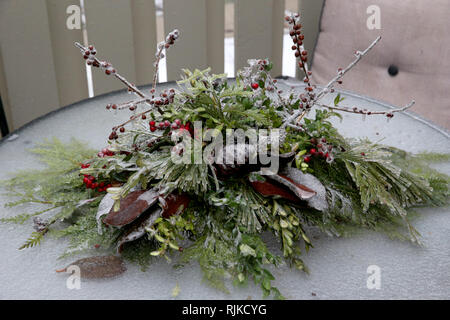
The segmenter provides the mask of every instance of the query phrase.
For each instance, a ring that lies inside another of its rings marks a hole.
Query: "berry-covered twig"
[[[292,48],[295,52],[295,57],[299,59],[298,65],[300,69],[304,72],[305,76],[304,82],[311,86],[311,82],[310,77],[311,73],[308,69],[307,62],[307,51],[304,49],[303,44],[304,36],[301,32],[302,25],[299,21],[301,16],[297,13],[289,17],[290,16],[286,16],[285,20],[291,25],[290,35],[294,44],[293,43]]]
[[[414,105],[414,100],[404,107],[387,111],[373,111],[356,107],[351,108],[338,106],[331,106],[317,103],[317,101],[327,94],[334,92],[334,83],[342,83],[342,77],[349,71],[381,40],[381,36],[377,37],[364,51],[356,51],[355,54],[356,57],[345,69],[339,68],[338,73],[317,95],[313,92],[316,86],[311,85],[309,77],[310,72],[307,70],[306,63],[306,57],[307,53],[299,53],[299,42],[300,38],[296,38],[297,34],[300,34],[299,30],[301,25],[298,22],[298,15],[285,18],[288,23],[293,25],[293,29],[290,34],[293,38],[293,42],[297,44],[291,48],[296,49],[296,57],[302,56],[302,61],[299,62],[299,66],[306,74],[304,81],[308,85],[305,89],[309,93],[308,97],[303,97],[303,101],[305,102],[305,107],[300,108],[285,118],[282,127],[284,128],[291,125],[293,120],[297,125],[313,106],[316,106],[332,110],[365,115],[385,115],[389,118],[392,118],[394,113],[405,111]]]
[[[131,111],[135,111],[138,105],[144,103],[151,107],[150,108],[138,114],[131,116],[130,119],[119,125],[112,128],[112,132],[109,139],[113,139],[117,138],[117,130],[120,129],[121,133],[125,131],[124,126],[129,123],[139,118],[146,119],[145,115],[155,109],[160,113],[162,113],[160,106],[172,103],[175,93],[173,89],[168,92],[161,93],[159,98],[155,98],[154,94],[156,86],[159,64],[161,60],[165,56],[163,51],[169,48],[179,36],[179,31],[175,29],[167,35],[165,41],[159,43],[156,54],[155,67],[155,72],[153,78],[153,83],[152,88],[150,91],[152,95],[151,97],[145,94],[125,78],[119,74],[113,66],[108,62],[100,60],[95,56],[97,52],[93,44],[86,47],[77,42],[75,44],[80,50],[88,65],[95,67],[102,68],[107,75],[113,75],[127,86],[129,92],[133,92],[143,99],[129,101],[118,105],[114,104],[108,104],[105,109],[119,110],[128,109]]]
[[[344,69],[338,69],[337,75],[318,93],[316,99],[315,97],[315,101],[317,101],[326,94],[329,93],[335,83],[341,81],[342,77],[356,65],[381,39],[381,36],[379,36],[363,51],[356,51],[355,54],[355,60],[354,60]]]
[[[386,111],[371,111],[366,109],[362,109],[357,107],[348,108],[350,107],[332,106],[327,105],[323,104],[320,104],[321,107],[326,108],[333,110],[351,113],[366,115],[385,115],[389,118],[392,118],[394,113],[401,112],[402,112],[410,108],[416,103],[413,99],[412,101],[405,106],[401,108],[394,109]]]
[[[175,91],[173,88],[169,90],[165,90],[160,93],[160,97],[156,98],[153,95],[148,103],[158,110],[158,112],[162,114],[163,112],[160,108],[160,106],[168,105],[174,101],[175,95]],[[124,126],[129,123],[139,118],[146,120],[146,114],[154,110],[155,109],[151,108],[137,114],[131,116],[130,119],[121,124],[112,128],[113,131],[110,136],[111,137],[117,138],[116,132],[119,128],[121,132],[124,132]],[[132,111],[136,110],[136,104],[140,102],[142,103],[142,100],[127,102],[123,104],[119,105],[107,105],[107,109],[129,108]],[[156,91],[152,88],[151,91],[153,93]],[[147,103],[147,100],[144,101]]]
[[[168,49],[170,46],[174,44],[174,41],[178,39],[179,35],[179,30],[175,29],[167,35],[166,39],[158,44],[157,50],[155,55],[156,59],[154,64],[155,68],[155,72],[154,72],[152,88],[154,90],[156,87],[157,80],[159,67],[160,60],[165,57],[164,53],[163,51]]]
[[[94,46],[90,44],[87,48],[75,41],[75,45],[79,48],[82,54],[84,59],[87,60],[87,64],[96,67],[104,69],[106,75],[113,75],[120,81],[127,86],[129,90],[133,92],[142,98],[149,99],[151,98],[146,95],[133,84],[131,83],[117,72],[117,71],[109,62],[100,60],[95,56],[97,52]]]
[[[323,95],[333,90],[332,86],[337,82],[340,82],[343,75],[353,68],[361,59],[365,55],[377,44],[381,37],[378,37],[369,47],[362,52],[357,51],[356,58],[353,62],[348,65],[345,69],[338,69],[338,75],[331,80],[326,86],[325,88],[321,90],[317,96],[313,97],[311,108]],[[298,123],[306,114],[308,108],[304,108],[307,110],[300,109],[296,111],[290,116],[286,118],[283,124],[283,128],[296,119]]]

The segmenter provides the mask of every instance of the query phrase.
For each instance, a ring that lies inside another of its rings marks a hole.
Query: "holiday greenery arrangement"
[[[366,140],[354,141],[343,138],[328,120],[340,116],[339,112],[353,112],[364,116],[380,115],[389,118],[413,105],[384,112],[340,106],[343,98],[337,93],[333,105],[322,104],[321,97],[334,92],[334,87],[353,66],[376,45],[378,37],[365,51],[355,51],[355,59],[346,69],[338,69],[336,77],[321,89],[312,84],[298,15],[286,17],[299,67],[304,73],[305,91],[284,93],[277,88],[277,80],[270,76],[271,64],[267,59],[249,60],[249,66],[239,72],[234,83],[227,82],[225,75],[212,75],[209,70],[184,71],[178,88],[156,92],[158,66],[165,53],[177,40],[179,33],[175,30],[157,47],[153,87],[148,95],[122,77],[110,63],[98,59],[95,47],[76,44],[89,64],[122,81],[139,98],[122,104],[108,104],[106,110],[132,110],[131,119],[113,128],[106,148],[97,153],[79,142],[47,141],[33,150],[48,165],[46,169],[20,173],[2,184],[17,200],[6,205],[14,206],[26,203],[42,204],[46,208],[12,217],[2,218],[2,222],[23,223],[33,218],[35,231],[20,249],[38,245],[45,235],[70,238],[70,245],[63,257],[91,250],[103,250],[109,254],[75,261],[85,277],[105,277],[117,275],[125,270],[119,256],[147,267],[153,258],[177,259],[177,266],[198,260],[206,279],[215,287],[226,291],[225,278],[230,275],[236,284],[246,284],[249,279],[260,285],[264,295],[283,296],[272,284],[273,277],[266,265],[278,265],[284,261],[300,270],[308,271],[301,258],[301,251],[313,247],[305,227],[316,227],[331,235],[344,235],[353,228],[360,227],[382,231],[398,238],[419,242],[419,234],[408,221],[408,209],[418,206],[447,204],[449,177],[428,167],[425,159],[449,159],[448,155],[413,155],[395,148],[372,143]],[[269,232],[280,241],[280,252],[270,252],[261,234]]]

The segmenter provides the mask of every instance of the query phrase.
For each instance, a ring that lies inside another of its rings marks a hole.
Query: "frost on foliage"
[[[103,198],[99,205],[98,210],[96,216],[98,231],[98,232],[101,236],[102,232],[102,224],[101,217],[109,213],[113,207],[114,205],[115,200],[112,198],[112,194],[108,193],[103,197]]]
[[[119,211],[114,211],[114,208],[111,209],[107,216],[103,220],[103,222],[109,225],[114,226],[123,226],[128,224],[132,222],[138,218],[149,208],[158,200],[159,193],[152,189],[150,190],[139,190],[131,192],[124,198],[120,201],[121,205]]]
[[[293,180],[298,183],[306,186],[316,192],[316,195],[306,200],[308,203],[308,205],[320,211],[326,211],[328,208],[328,203],[326,197],[326,190],[323,184],[314,176],[310,174],[305,174],[300,170],[291,167],[287,167],[285,171],[286,175]]]

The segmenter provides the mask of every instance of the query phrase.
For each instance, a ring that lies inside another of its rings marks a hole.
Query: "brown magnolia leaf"
[[[267,181],[250,181],[251,184],[255,190],[264,196],[278,196],[285,199],[289,200],[293,202],[299,202],[300,200],[297,196],[290,191],[285,189],[270,181],[266,180]]]
[[[118,240],[117,251],[119,253],[121,253],[123,249],[123,246],[125,243],[134,241],[140,238],[146,234],[146,228],[150,227],[153,225],[157,218],[161,216],[162,208],[158,207],[153,210],[147,218],[137,223],[128,230],[125,235],[124,235]]]
[[[265,196],[277,196],[288,200],[294,202],[298,202],[302,200],[308,200],[316,195],[315,191],[303,185],[296,182],[289,177],[284,175],[276,174],[274,175],[266,175],[267,179],[264,181],[254,181],[250,180],[251,184],[256,191]]]
[[[65,269],[56,270],[56,272],[66,272],[70,266],[77,266],[80,270],[80,274],[81,278],[91,279],[100,278],[108,278],[117,276],[125,272],[126,268],[122,258],[115,256],[95,256],[77,260],[69,265]]]
[[[163,212],[162,216],[165,218],[169,218],[171,216],[176,214],[180,214],[186,209],[189,204],[190,200],[190,197],[186,194],[171,194],[165,199],[166,201],[166,205]]]
[[[182,213],[190,202],[190,198],[185,194],[170,194],[166,199],[166,204],[164,210],[158,207],[151,212],[144,220],[142,216],[135,220],[130,228],[118,241],[117,251],[120,253],[123,251],[123,246],[125,243],[134,241],[140,238],[146,234],[146,228],[151,227],[154,223],[156,219],[162,215],[164,218],[168,218],[173,215]]]
[[[328,208],[328,202],[326,194],[327,194],[326,189],[322,183],[313,175],[308,173],[304,173],[300,170],[296,168],[290,167],[286,167],[281,173],[286,176],[293,181],[298,184],[300,184],[312,189],[316,192],[316,195],[306,200],[309,206],[320,211],[326,211]]]
[[[279,174],[274,174],[276,175],[268,175],[267,177],[272,180],[277,182],[285,186],[286,187],[301,199],[306,200],[311,198],[316,195],[315,191],[303,185],[296,182],[287,176]]]
[[[103,220],[104,223],[113,226],[123,226],[129,224],[135,220],[144,212],[149,208],[157,201],[158,197],[158,193],[153,190],[138,190],[129,193],[125,198],[121,200],[120,204],[120,208],[118,211],[114,211],[114,206],[110,211],[106,217]]]

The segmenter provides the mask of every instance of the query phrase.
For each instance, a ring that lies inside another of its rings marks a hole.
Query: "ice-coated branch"
[[[338,70],[338,74],[319,92],[314,100],[315,101],[317,101],[326,94],[327,94],[336,82],[337,82],[360,61],[381,39],[381,36],[379,36],[363,51],[356,51],[355,54],[356,58],[344,69],[340,69]]]
[[[87,64],[96,67],[100,67],[105,70],[105,74],[109,75],[113,75],[120,81],[132,92],[133,92],[142,98],[151,100],[149,99],[151,98],[146,95],[133,84],[128,81],[127,79],[120,75],[112,65],[108,62],[99,60],[96,56],[96,49],[91,45],[85,47],[79,43],[75,41],[75,46],[79,48],[85,60],[87,60]]]
[[[286,16],[285,19],[291,27],[289,34],[293,42],[292,48],[295,52],[295,57],[299,59],[298,65],[300,69],[304,72],[305,76],[305,82],[311,87],[311,83],[310,76],[311,74],[308,69],[307,62],[307,52],[303,46],[303,42],[304,36],[301,31],[302,26],[300,22],[300,15],[297,13],[290,16]]]
[[[310,108],[306,110],[302,109],[297,110],[291,115],[284,120],[282,127],[284,128],[294,120],[300,117],[300,119],[310,110],[312,106],[318,106],[323,107],[323,105],[317,104],[317,101],[332,90],[334,83],[341,81],[342,77],[356,65],[362,58],[364,56],[381,40],[381,36],[379,36],[363,51],[356,51],[355,56],[357,57],[344,69],[338,69],[338,73],[317,95],[313,96],[309,104]],[[307,88],[312,88],[309,83],[309,78],[304,79],[308,84]],[[372,114],[380,114],[369,111],[366,111]],[[352,111],[346,110],[339,110],[341,111],[350,112]],[[340,108],[338,107],[332,107],[335,108]],[[353,112],[356,113],[361,113],[359,112]]]
[[[170,46],[174,44],[174,41],[178,39],[179,35],[179,30],[175,29],[167,35],[166,39],[158,44],[157,50],[155,55],[156,59],[154,63],[155,69],[154,75],[153,78],[152,91],[154,92],[156,86],[158,74],[160,60],[165,57],[164,53],[163,51],[168,49]]]
[[[167,92],[165,91],[161,93],[159,99],[154,96],[158,74],[159,64],[162,58],[164,58],[164,51],[174,44],[175,40],[179,38],[179,31],[175,29],[167,35],[166,40],[158,44],[158,48],[156,54],[156,59],[154,64],[155,68],[155,72],[153,78],[153,83],[151,91],[152,97],[148,96],[145,94],[125,78],[119,74],[110,62],[99,60],[96,56],[97,51],[93,45],[86,47],[77,42],[74,45],[79,48],[87,64],[104,70],[106,75],[113,75],[127,87],[129,92],[132,92],[139,96],[141,99],[129,101],[121,104],[107,104],[106,109],[121,110],[128,108],[131,111],[135,111],[138,105],[144,103],[150,107],[150,108],[138,114],[134,114],[130,119],[119,125],[113,127],[113,131],[110,136],[110,139],[114,139],[118,137],[116,132],[119,128],[124,133],[124,126],[129,123],[139,118],[146,119],[145,115],[155,109],[160,113],[162,113],[160,106],[166,105],[173,102],[175,91],[172,89]]]
[[[409,103],[404,107],[390,110],[386,111],[371,111],[366,109],[362,109],[355,107],[351,108],[347,107],[335,106],[331,106],[323,104],[320,105],[320,107],[327,108],[331,110],[333,110],[351,113],[366,115],[385,115],[390,118],[393,117],[393,114],[398,112],[402,112],[410,108],[416,103],[413,99],[410,103]]]

